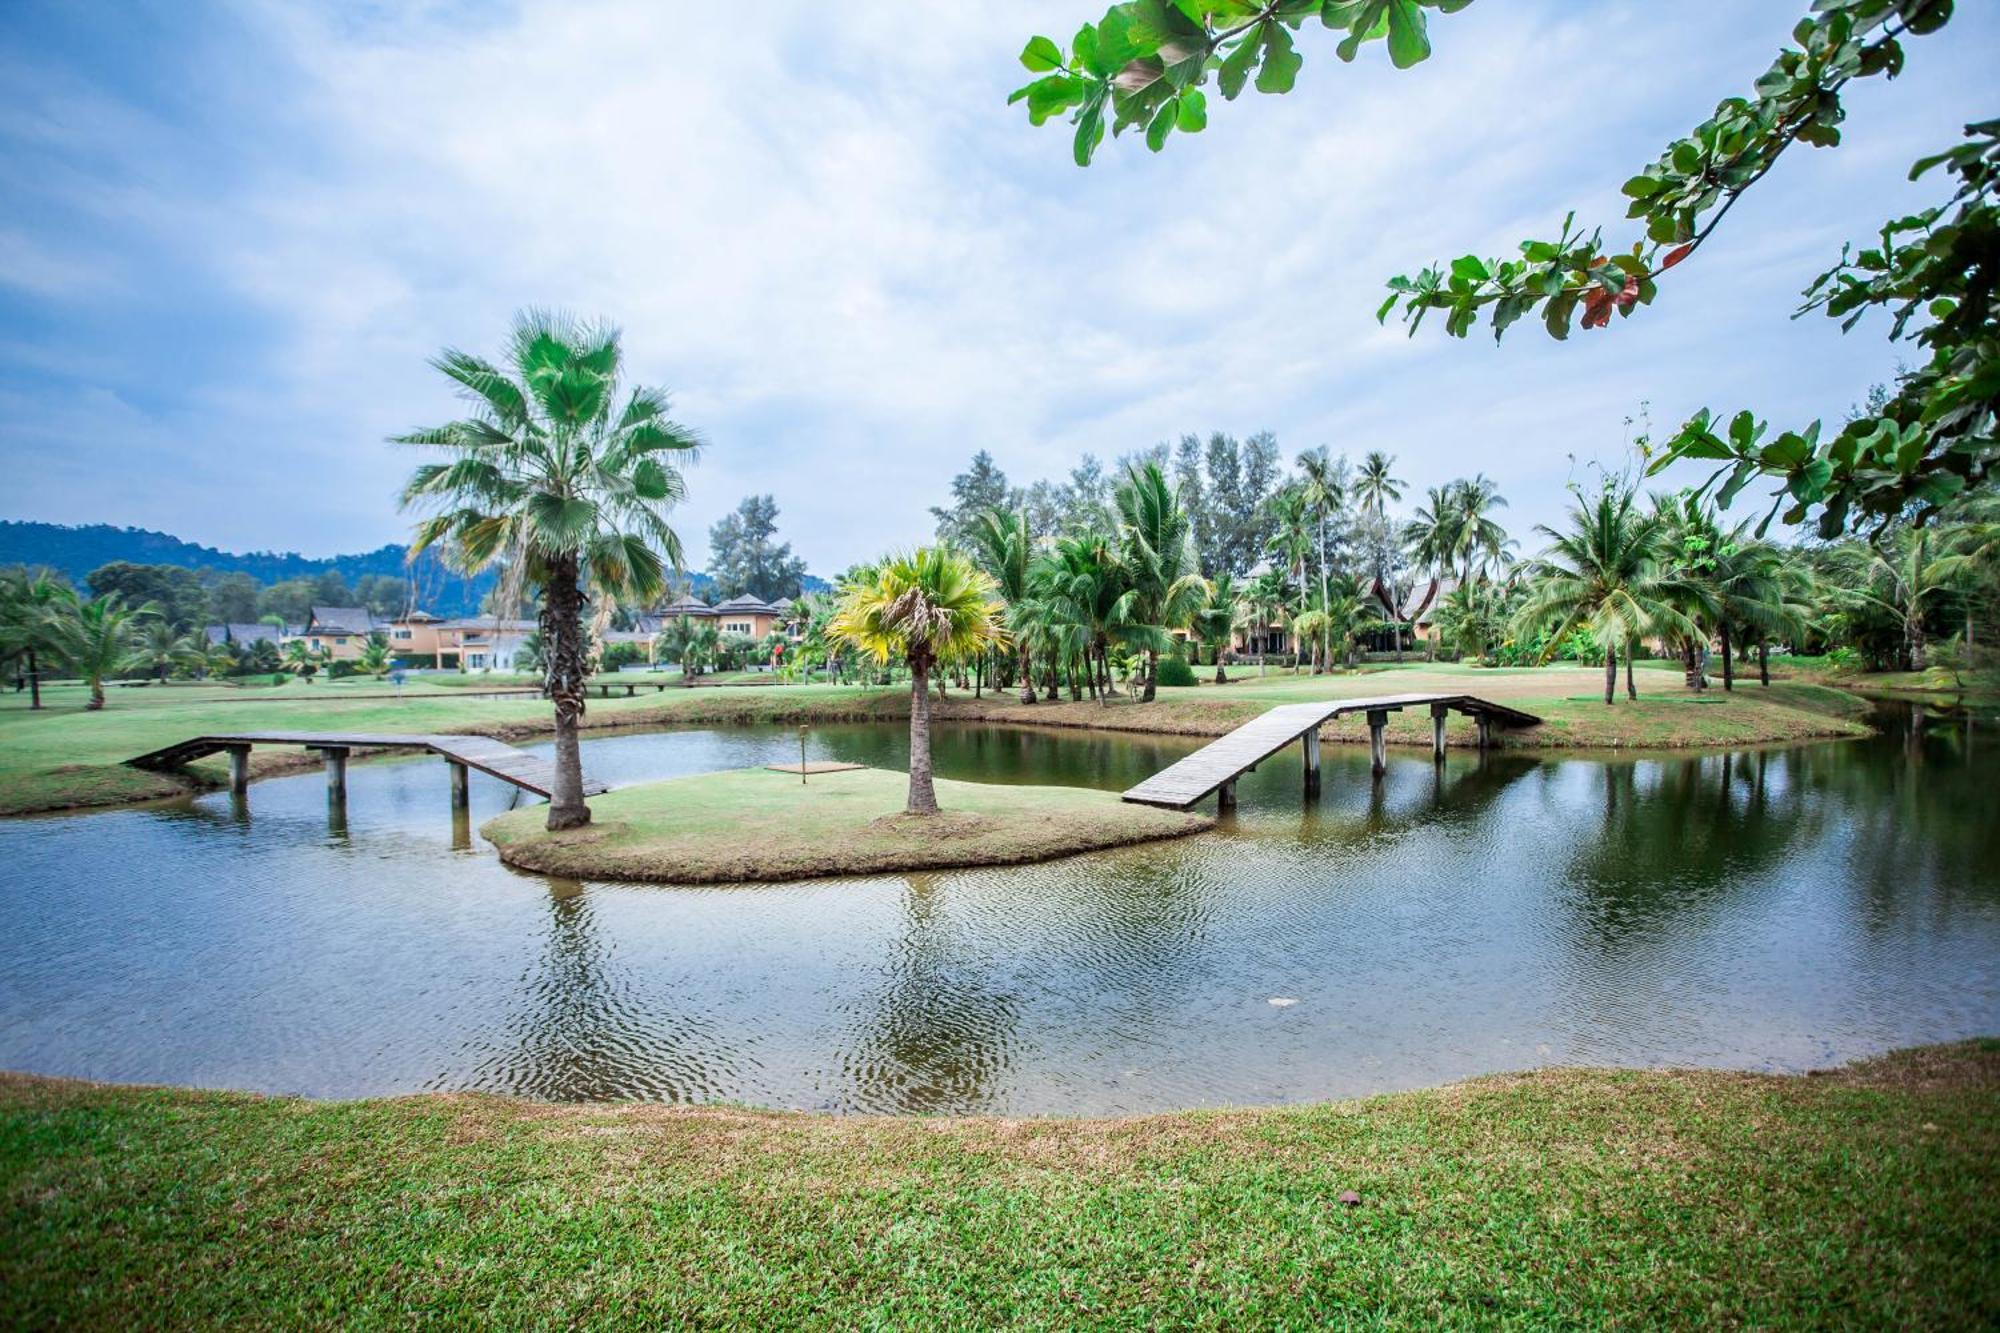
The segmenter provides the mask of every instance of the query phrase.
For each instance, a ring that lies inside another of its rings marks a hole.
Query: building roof
[[[712,616],[715,612],[707,603],[690,594],[684,596],[661,608],[658,614],[663,617],[681,617],[692,616],[699,617]]]
[[[714,606],[714,614],[736,613],[743,614],[784,616],[788,613],[785,609],[753,596],[746,595],[727,600]]]
[[[365,635],[375,629],[375,619],[369,611],[360,607],[327,607],[315,606],[310,609],[308,632]]]
[[[442,618],[419,609],[410,611],[396,617],[392,617],[390,623],[395,624],[435,624],[442,623]]]
[[[208,642],[217,644],[226,642],[245,643],[268,640],[278,642],[285,632],[278,627],[261,623],[227,623],[205,626],[204,633]]]
[[[533,631],[538,627],[535,619],[483,616],[437,621],[437,627],[441,629],[484,632],[491,634],[525,634]]]

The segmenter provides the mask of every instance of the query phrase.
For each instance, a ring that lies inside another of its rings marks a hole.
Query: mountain
[[[351,586],[366,574],[413,579],[419,605],[441,616],[475,615],[496,578],[491,572],[469,578],[447,568],[434,552],[426,552],[410,564],[407,546],[392,543],[364,553],[313,558],[290,552],[231,553],[192,543],[162,532],[103,524],[72,526],[30,521],[0,521],[0,567],[15,565],[46,566],[59,571],[77,585],[83,585],[89,572],[112,561],[177,565],[200,571],[248,573],[263,585],[335,571]],[[689,573],[691,592],[712,599],[715,585],[706,573]],[[824,581],[808,576],[804,584],[808,590],[826,588]]]

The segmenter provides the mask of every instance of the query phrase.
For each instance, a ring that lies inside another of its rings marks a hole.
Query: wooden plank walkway
[[[1354,713],[1383,714],[1417,706],[1456,711],[1508,728],[1538,725],[1540,718],[1509,706],[1461,694],[1407,694],[1278,705],[1121,794],[1124,801],[1184,810],[1220,790],[1292,742],[1309,737],[1306,759],[1309,787],[1317,784],[1317,729],[1340,715]]]
[[[206,734],[124,761],[130,766],[153,770],[176,769],[207,755],[259,745],[283,745],[343,753],[351,750],[414,749],[438,754],[446,760],[487,774],[543,798],[551,798],[556,774],[552,762],[496,739],[477,735],[270,731]],[[586,778],[583,785],[586,796],[609,791],[608,785]]]

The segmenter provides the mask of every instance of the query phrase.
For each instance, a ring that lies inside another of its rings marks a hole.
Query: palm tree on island
[[[444,542],[467,573],[502,562],[539,590],[545,690],[555,710],[555,782],[546,823],[551,832],[588,824],[577,735],[585,704],[588,649],[583,621],[588,588],[609,599],[650,602],[666,588],[668,566],[680,569],[683,549],[665,514],[686,494],[680,465],[694,458],[701,444],[695,432],[668,419],[669,397],[661,388],[636,387],[620,398],[621,348],[617,329],[557,313],[529,310],[515,318],[506,369],[468,353],[448,349],[431,363],[457,385],[474,410],[468,417],[394,438],[398,442],[440,450],[448,459],[419,466],[403,489],[403,507],[434,511],[417,524],[410,556]]]
[[[860,571],[841,588],[839,610],[830,626],[834,636],[885,664],[900,656],[911,673],[911,699],[908,814],[928,815],[938,813],[930,755],[929,700],[931,672],[940,666],[971,659],[1005,641],[993,579],[948,547],[931,547],[889,557]]]

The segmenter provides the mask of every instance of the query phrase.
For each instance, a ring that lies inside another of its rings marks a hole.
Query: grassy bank
[[[1999,1316],[2000,1042],[1917,1050],[1819,1077],[1549,1070],[1352,1103],[1113,1120],[869,1119],[633,1105],[559,1107],[463,1095],[329,1103],[0,1078],[0,1284],[18,1326],[282,1324],[726,1325],[752,1327],[1174,1326],[1515,1325],[1990,1327]]]
[[[865,768],[818,774],[804,782],[796,775],[753,768],[637,785],[592,798],[593,823],[581,829],[549,834],[539,806],[494,818],[480,830],[510,865],[563,877],[702,883],[759,880],[783,881],[822,876],[1021,863],[1194,833],[1211,826],[1209,818],[1124,804],[1112,793],[1066,788],[936,781],[940,813],[926,818],[902,814],[909,780],[905,774]]]
[[[1798,680],[1689,697],[1667,671],[1640,672],[1641,700],[1603,707],[1599,672],[1576,668],[1493,670],[1414,665],[1329,676],[1242,673],[1229,685],[1167,689],[1149,706],[1121,698],[1106,706],[1064,701],[1023,706],[1008,695],[975,698],[956,690],[940,710],[941,717],[1195,735],[1219,735],[1278,702],[1420,691],[1468,692],[1517,705],[1546,719],[1544,726],[1502,738],[1509,745],[1600,747],[1727,746],[1860,733],[1855,695]],[[171,795],[224,780],[221,759],[204,760],[189,779],[123,767],[127,758],[203,732],[257,729],[476,732],[514,740],[542,734],[549,724],[549,704],[535,697],[481,698],[467,676],[448,688],[412,684],[401,697],[387,684],[360,680],[243,688],[180,684],[112,690],[108,709],[89,714],[81,688],[58,686],[47,691],[48,709],[30,713],[25,694],[0,694],[0,814],[122,803]],[[588,726],[793,724],[906,717],[907,689],[821,685],[649,690],[635,698],[590,699]],[[303,753],[260,748],[253,756],[253,775],[266,775],[311,762]],[[1428,744],[1428,716],[1412,713],[1393,716],[1389,735],[1395,743]],[[1331,740],[1362,740],[1366,723],[1355,717],[1327,730]],[[1449,729],[1452,744],[1470,744],[1471,725],[1460,718]]]

